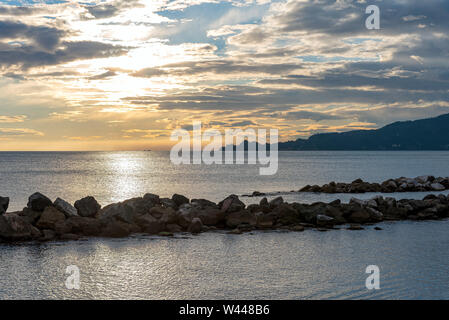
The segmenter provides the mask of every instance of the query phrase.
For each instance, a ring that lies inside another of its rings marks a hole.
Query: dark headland
[[[279,151],[388,151],[396,150],[401,151],[415,151],[423,150],[430,151],[449,150],[449,114],[445,114],[437,117],[412,121],[401,121],[393,123],[378,129],[370,130],[356,130],[338,133],[321,133],[310,136],[308,139],[298,139],[294,141],[282,142],[278,144]],[[248,149],[248,141],[244,141],[244,150]],[[271,148],[267,143],[267,149]]]

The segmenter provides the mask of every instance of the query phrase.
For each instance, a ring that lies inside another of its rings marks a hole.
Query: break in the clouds
[[[415,0],[300,0],[165,0],[145,1],[99,0],[90,2],[70,1],[0,1],[0,129],[1,149],[133,149],[166,147],[170,131],[178,127],[188,128],[194,120],[201,120],[208,128],[252,127],[279,128],[282,141],[320,132],[375,128],[397,120],[422,118],[449,112],[449,2],[442,0],[419,1]],[[366,7],[371,4],[379,5],[381,16],[381,30],[365,29]]]

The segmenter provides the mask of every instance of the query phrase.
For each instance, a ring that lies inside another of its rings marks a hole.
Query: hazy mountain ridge
[[[279,143],[279,150],[449,150],[449,114],[445,114],[434,118],[423,119],[412,121],[399,121],[374,130],[357,130],[339,133],[322,133],[313,135],[307,139],[299,139],[282,143]]]

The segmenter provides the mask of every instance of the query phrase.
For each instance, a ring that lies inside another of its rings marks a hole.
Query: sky
[[[316,133],[378,128],[395,121],[432,117],[449,112],[449,1],[445,0],[277,0],[185,0],[23,1],[0,1],[0,150],[119,150],[170,149],[170,133],[177,128],[191,128],[193,121],[201,121],[204,128],[227,129],[278,128],[281,141],[305,138]],[[380,30],[368,30],[365,25],[367,6],[375,4],[380,8]]]

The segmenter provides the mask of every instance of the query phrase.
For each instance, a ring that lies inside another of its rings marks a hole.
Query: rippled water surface
[[[0,246],[0,299],[28,298],[77,299],[254,299],[449,299],[449,231],[449,221],[434,222],[416,222],[382,223],[382,231],[369,230],[357,231],[340,230],[325,233],[309,230],[302,233],[260,232],[242,235],[230,235],[222,233],[208,233],[197,236],[184,235],[177,238],[140,237],[116,240],[93,239],[86,241],[15,246]],[[81,284],[80,290],[66,290],[65,285],[65,268],[69,265],[76,265],[80,268]],[[373,264],[380,267],[380,290],[368,291],[365,286],[366,267]]]
[[[372,226],[362,231],[337,230],[325,233],[309,230],[302,233],[262,232],[240,235],[230,235],[223,233],[208,233],[197,236],[183,235],[173,238],[139,236],[119,240],[93,239],[77,242],[12,245],[0,245],[0,299],[28,298],[101,299],[152,299],[211,299],[215,298],[262,299],[268,298],[279,299],[296,298],[313,299],[449,299],[449,221],[381,223],[382,231],[375,231]],[[170,163],[167,153],[146,152],[78,153],[0,153],[0,195],[12,197],[11,210],[18,210],[24,206],[30,194],[38,190],[54,199],[59,196],[72,202],[87,195],[94,195],[103,205],[151,192],[166,196],[178,193],[217,201],[232,193],[241,194],[256,190],[265,192],[288,191],[282,195],[288,200],[309,202],[339,198],[347,201],[352,195],[328,195],[287,193],[308,184],[322,184],[333,180],[348,182],[360,177],[367,181],[378,182],[392,177],[424,175],[449,176],[449,152],[281,152],[278,175],[265,177],[258,175],[258,168],[253,166],[175,166]],[[365,288],[366,266],[379,265],[381,272],[381,290],[369,291]],[[66,269],[70,265],[77,265],[81,272],[81,289],[73,291],[65,289]],[[422,198],[426,193],[393,194],[393,197]],[[374,194],[364,194],[357,197],[366,198]],[[259,201],[252,197],[246,202]]]
[[[449,152],[321,152],[279,152],[279,170],[275,176],[260,176],[258,166],[250,165],[189,165],[175,166],[170,161],[168,152],[104,152],[42,153],[0,152],[0,194],[12,198],[11,209],[18,210],[24,207],[30,194],[39,191],[54,199],[60,197],[73,202],[87,195],[93,195],[103,205],[142,195],[148,192],[170,197],[173,193],[180,193],[192,198],[205,198],[215,201],[219,201],[229,194],[245,194],[256,190],[266,192],[297,190],[308,184],[323,184],[331,181],[350,182],[358,178],[371,182],[378,182],[402,176],[411,177],[427,174],[439,176],[449,176]],[[287,199],[306,202],[335,198],[336,195],[294,194],[286,195]],[[420,197],[424,194],[400,194],[400,196]]]

